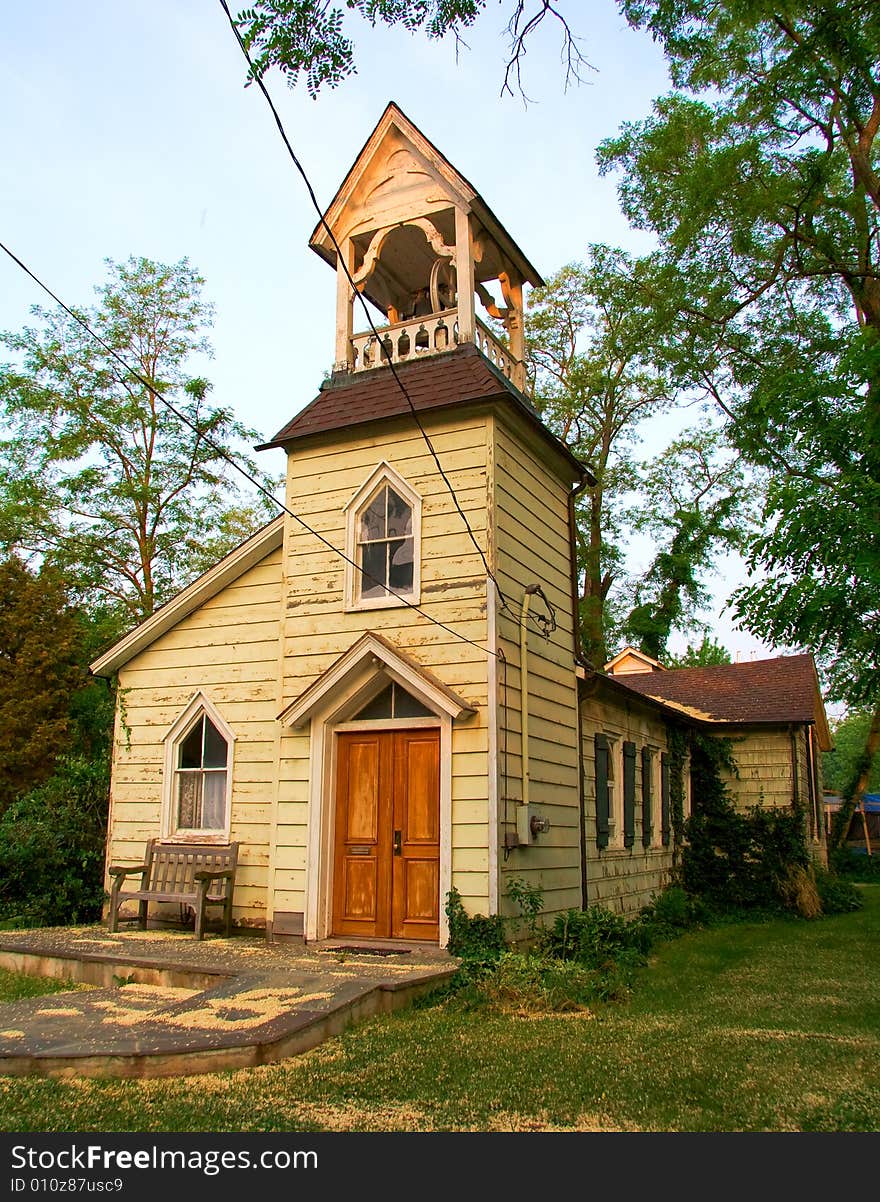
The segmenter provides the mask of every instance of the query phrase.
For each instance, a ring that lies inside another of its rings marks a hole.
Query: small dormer
[[[390,103],[311,237],[310,247],[337,270],[335,370],[341,373],[363,372],[390,362],[405,362],[446,351],[471,341],[519,388],[524,389],[523,285],[539,286],[544,282],[476,191],[394,104]],[[356,334],[355,323],[367,325],[362,312],[355,314],[355,294],[339,260],[340,256],[357,288],[385,318],[383,324]],[[481,318],[481,314],[495,322],[494,330]]]
[[[627,646],[606,664],[604,668],[605,673],[617,676],[650,672],[660,672],[665,671],[664,665],[646,654],[639,649]]]

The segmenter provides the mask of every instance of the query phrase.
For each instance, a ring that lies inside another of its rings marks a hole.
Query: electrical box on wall
[[[535,842],[539,833],[544,833],[550,829],[550,823],[548,819],[540,817],[536,812],[534,806],[519,804],[516,808],[516,830],[518,846],[527,846]]]

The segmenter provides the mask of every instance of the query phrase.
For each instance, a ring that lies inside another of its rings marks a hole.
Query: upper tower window
[[[360,512],[359,522],[357,563],[362,576],[360,594],[363,599],[385,597],[391,590],[404,595],[412,594],[413,566],[412,508],[388,485],[384,485],[365,509]]]
[[[346,566],[346,607],[350,609],[386,607],[418,602],[420,587],[420,521],[421,499],[399,474],[384,462],[376,469],[347,505],[347,555],[350,562]]]

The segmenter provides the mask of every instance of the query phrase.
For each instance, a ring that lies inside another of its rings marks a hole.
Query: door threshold
[[[352,953],[385,955],[406,954],[413,952],[440,951],[439,944],[431,941],[384,939],[371,939],[360,937],[333,936],[319,941],[312,945],[319,951],[348,951]]]

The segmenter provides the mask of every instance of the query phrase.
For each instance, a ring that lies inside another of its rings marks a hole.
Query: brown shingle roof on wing
[[[668,670],[661,672],[635,673],[615,678],[620,684],[645,696],[649,696],[706,720],[718,723],[757,724],[817,723],[823,735],[828,731],[813,658],[808,653],[733,664]]]
[[[451,351],[395,366],[396,373],[418,414],[495,400],[511,404],[573,468],[576,479],[588,471],[543,423],[526,397],[472,344],[468,343]],[[410,415],[412,410],[392,370],[388,366],[336,376],[324,386],[318,396],[259,449],[282,447],[297,439],[384,419]]]

